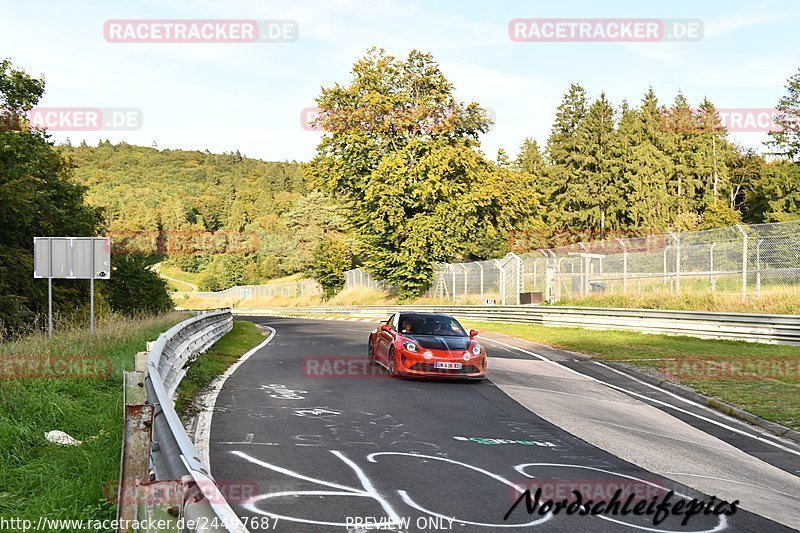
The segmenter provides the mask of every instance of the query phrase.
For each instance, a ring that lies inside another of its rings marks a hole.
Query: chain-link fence
[[[654,236],[586,242],[524,254],[509,253],[501,259],[439,265],[427,295],[431,298],[481,304],[490,299],[506,305],[568,300],[594,294],[629,294],[668,293],[676,296],[685,291],[738,293],[744,299],[800,285],[800,221],[742,226],[692,232],[678,232]],[[362,287],[388,288],[385,284],[361,269],[345,272],[345,288]]]
[[[310,280],[302,280],[302,281],[274,284],[236,286],[225,290],[213,292],[198,291],[192,292],[181,292],[175,293],[178,302],[185,298],[214,300],[218,302],[220,308],[244,302],[251,302],[256,303],[260,300],[265,300],[277,297],[298,298],[308,296],[322,296],[322,289],[316,281]]]

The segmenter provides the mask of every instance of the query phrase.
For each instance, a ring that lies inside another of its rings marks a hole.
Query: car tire
[[[371,365],[375,364],[374,347],[374,342],[372,337],[370,337],[368,344],[368,361],[370,365]]]

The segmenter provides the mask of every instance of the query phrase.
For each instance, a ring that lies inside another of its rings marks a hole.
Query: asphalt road
[[[547,531],[790,531],[785,527],[742,509],[730,516],[699,513],[682,525],[685,514],[669,514],[656,526],[653,515],[603,514],[592,516],[541,511],[541,505],[530,515],[522,502],[503,520],[523,488],[542,488],[542,506],[547,499],[577,501],[572,489],[596,503],[610,500],[618,488],[623,504],[630,495],[632,509],[637,502],[660,502],[669,490],[676,491],[670,502],[711,501],[711,497],[641,469],[579,439],[540,418],[509,397],[489,380],[480,383],[391,379],[379,368],[365,369],[367,335],[373,326],[364,323],[252,317],[253,321],[275,328],[273,340],[250,358],[228,379],[218,397],[211,430],[210,457],[212,472],[224,491],[229,486],[228,499],[251,531],[460,531],[529,531],[535,527]],[[489,357],[514,357],[513,352],[498,350]],[[359,526],[371,521],[372,529]]]

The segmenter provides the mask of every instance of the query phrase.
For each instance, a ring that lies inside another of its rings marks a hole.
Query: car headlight
[[[410,352],[416,352],[418,351],[418,347],[415,343],[408,341],[404,341],[403,344],[406,350]]]
[[[482,347],[478,344],[475,344],[472,349],[472,353],[475,355],[480,355]]]

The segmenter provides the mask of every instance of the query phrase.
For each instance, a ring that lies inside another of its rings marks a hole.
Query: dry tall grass
[[[729,292],[703,292],[683,291],[680,296],[672,295],[668,290],[628,295],[617,294],[613,295],[594,295],[581,298],[561,301],[558,305],[618,308],[638,308],[742,313],[787,314],[800,314],[800,289],[787,287],[762,290],[759,296],[753,290],[747,296],[747,300],[742,302],[741,293]]]

